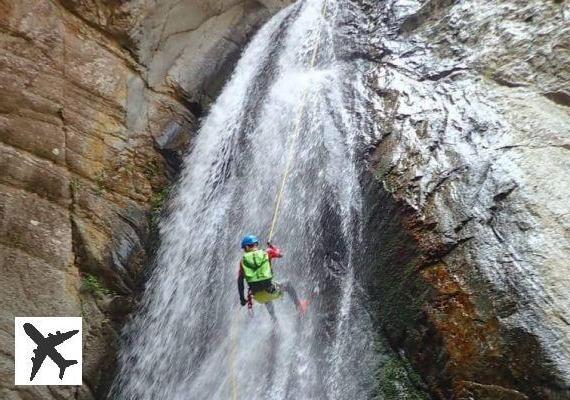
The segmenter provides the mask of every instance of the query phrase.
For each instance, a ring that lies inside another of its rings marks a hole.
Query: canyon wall
[[[370,150],[370,169],[376,179],[368,187],[370,247],[376,252],[375,267],[365,279],[374,295],[379,324],[393,347],[409,359],[438,399],[570,399],[570,301],[568,295],[570,271],[569,167],[570,131],[570,6],[566,1],[395,1],[367,2],[372,29],[363,51],[372,65],[367,84],[376,92],[370,104],[378,140]]]
[[[246,42],[256,29],[283,4],[278,1],[191,0],[187,1],[117,0],[0,0],[0,282],[0,399],[103,398],[113,375],[118,332],[144,280],[143,270],[153,249],[153,221],[167,194],[164,188],[174,177],[200,117],[228,78]],[[84,316],[84,383],[83,387],[33,386],[14,388],[13,377],[14,316]]]

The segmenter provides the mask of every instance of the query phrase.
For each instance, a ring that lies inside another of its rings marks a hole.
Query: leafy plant
[[[170,193],[172,187],[165,187],[165,188],[153,194],[151,198],[150,205],[151,206],[150,219],[151,227],[156,228],[163,207]]]
[[[74,177],[70,180],[70,184],[71,190],[74,195],[78,193],[82,189],[83,185],[79,179]]]
[[[405,361],[398,358],[393,354],[388,360],[386,360],[376,373],[377,384],[380,395],[378,397],[384,400],[426,400],[428,397],[417,388],[421,385],[421,378],[414,372],[410,368],[406,368]]]
[[[105,172],[103,171],[96,175],[94,179],[95,183],[96,183],[95,192],[98,196],[102,195],[107,188],[106,186],[107,176]]]
[[[85,274],[83,277],[83,281],[82,283],[84,288],[88,291],[94,294],[101,295],[111,295],[116,294],[112,290],[104,286],[103,282],[97,277],[93,275],[89,274]]]

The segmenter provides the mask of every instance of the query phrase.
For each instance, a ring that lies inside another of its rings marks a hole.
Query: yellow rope
[[[270,242],[272,238],[279,214],[281,202],[283,196],[284,190],[290,171],[294,154],[295,145],[300,132],[301,122],[306,104],[307,91],[305,87],[302,97],[297,120],[295,125],[291,142],[289,146],[285,168],[276,199],[275,207],[271,224],[268,240]],[[240,315],[239,311],[232,321],[231,327],[232,331],[232,347],[230,353],[230,369],[231,391],[232,400],[238,400],[238,392],[237,379],[235,371],[235,363],[237,347],[237,323]],[[320,44],[321,26],[317,35],[318,40],[311,57],[310,65],[310,69],[314,68]],[[327,9],[327,0],[324,0],[322,11],[322,15],[326,17]]]
[[[289,144],[287,159],[284,172],[276,199],[274,212],[268,237],[268,241],[271,242],[276,224],[278,219],[281,203],[287,179],[289,175],[293,159],[296,142],[300,132],[301,121],[305,110],[307,91],[305,87],[301,101],[297,121],[296,121],[290,145]],[[321,42],[320,40],[321,28],[320,27],[317,37],[318,40],[311,57],[310,68],[313,69]],[[323,4],[322,15],[326,17],[327,7],[327,1],[325,0]]]

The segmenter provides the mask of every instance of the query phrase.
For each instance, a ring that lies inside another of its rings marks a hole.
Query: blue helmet
[[[242,249],[246,247],[251,245],[258,244],[259,242],[258,238],[254,235],[246,235],[242,240],[241,245]]]

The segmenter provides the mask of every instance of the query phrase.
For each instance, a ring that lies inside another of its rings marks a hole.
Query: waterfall
[[[153,274],[148,283],[139,311],[127,328],[127,342],[121,350],[119,374],[113,388],[112,398],[145,400],[212,399],[327,399],[369,398],[373,385],[373,371],[378,362],[371,320],[364,306],[365,296],[356,279],[362,235],[359,149],[369,140],[361,126],[365,99],[362,62],[342,56],[351,42],[337,39],[337,25],[347,6],[339,0],[307,0],[288,7],[272,18],[255,36],[243,54],[231,78],[210,111],[190,149],[167,216],[160,224],[161,244]],[[279,325],[274,325],[262,305],[255,304],[253,318],[239,304],[236,281],[241,251],[239,245],[243,234],[253,233],[266,240],[275,205],[276,194],[284,172],[289,146],[295,146],[293,164],[286,184],[273,242],[284,251],[284,258],[274,261],[275,281],[290,281],[302,298],[310,299],[309,313],[300,321],[292,303],[287,297],[275,302]],[[300,128],[298,141],[292,141],[296,123]]]

